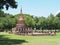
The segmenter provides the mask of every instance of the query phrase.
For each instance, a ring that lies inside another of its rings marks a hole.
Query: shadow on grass
[[[17,44],[21,45],[23,43],[27,43],[27,41],[23,40],[18,39],[20,40],[16,39],[10,39],[6,37],[3,36],[5,35],[0,35],[0,45],[17,45]]]

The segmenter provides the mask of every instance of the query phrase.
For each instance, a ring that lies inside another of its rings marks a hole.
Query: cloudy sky
[[[59,11],[60,13],[60,0],[16,0],[17,4],[18,4],[18,8],[16,9],[9,8],[9,10],[4,9],[3,8],[4,12],[12,14],[16,14],[20,13],[21,6],[22,4],[23,13],[26,14],[30,14],[36,16],[42,16],[46,17],[49,16],[50,13],[53,13],[55,16]]]

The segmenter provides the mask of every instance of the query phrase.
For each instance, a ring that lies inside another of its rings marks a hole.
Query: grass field
[[[4,32],[0,32],[0,45],[60,45],[60,33],[56,33],[58,34],[55,36],[23,36],[19,35],[9,34]]]

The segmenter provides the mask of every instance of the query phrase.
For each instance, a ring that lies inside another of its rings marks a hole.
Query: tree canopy
[[[47,17],[42,17],[44,16],[41,17],[33,16],[29,14],[23,14],[25,21],[25,22],[28,27],[32,27],[32,29],[36,28],[37,29],[49,29],[47,30],[51,29],[49,30],[54,29],[60,29],[60,17],[56,15],[55,17],[53,14],[51,14]],[[0,11],[0,31],[4,31],[5,29],[9,30],[16,26],[18,19],[18,17],[21,15],[19,14],[14,15],[5,13],[1,10]]]
[[[5,6],[8,11],[9,6],[10,7],[13,8],[17,8],[17,2],[14,0],[0,0],[0,9],[3,9],[4,7]]]

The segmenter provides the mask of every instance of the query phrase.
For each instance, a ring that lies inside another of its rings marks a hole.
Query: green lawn
[[[23,36],[19,35],[9,34],[4,32],[0,32],[0,45],[60,45],[60,33],[56,33],[58,34],[55,36]]]

